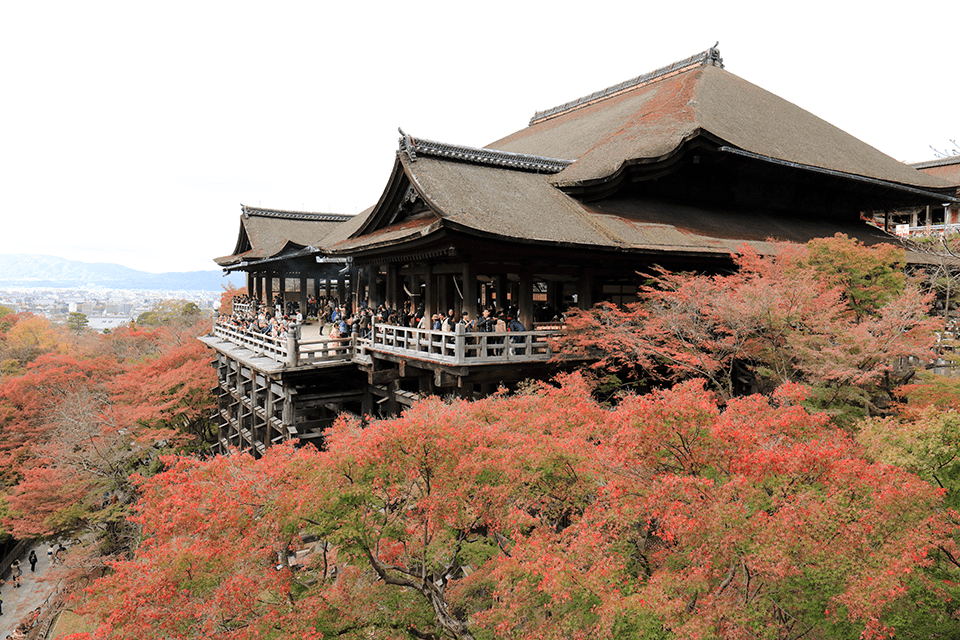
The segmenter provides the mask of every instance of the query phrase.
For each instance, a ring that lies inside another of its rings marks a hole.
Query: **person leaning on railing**
[[[493,332],[495,329],[496,321],[489,308],[484,308],[480,317],[475,321],[476,331],[486,333]],[[494,348],[490,346],[496,343],[496,338],[489,338],[487,342],[488,346],[486,356],[493,355],[496,353]]]
[[[508,317],[507,327],[509,332],[522,332],[527,331],[525,327],[516,317]],[[511,339],[514,344],[522,344],[524,341],[524,337],[520,336],[516,336]],[[511,351],[512,355],[518,355],[522,354],[523,350],[515,347]]]

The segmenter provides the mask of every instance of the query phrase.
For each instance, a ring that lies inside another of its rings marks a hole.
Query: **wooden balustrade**
[[[371,349],[375,351],[454,365],[494,364],[545,361],[553,357],[551,339],[558,334],[558,330],[512,332],[465,332],[462,325],[457,325],[456,332],[426,330],[389,325],[374,325]]]
[[[291,332],[285,339],[249,333],[223,323],[215,323],[213,335],[290,366],[305,366],[353,362],[369,364],[375,352],[458,366],[468,365],[499,364],[548,361],[554,355],[550,340],[560,332],[560,327],[544,330],[516,332],[466,332],[462,325],[458,325],[455,332],[436,331],[381,324],[374,324],[369,338],[323,338],[308,341],[300,339],[299,332]]]

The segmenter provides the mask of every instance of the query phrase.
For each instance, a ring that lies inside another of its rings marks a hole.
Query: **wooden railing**
[[[249,314],[254,313],[253,303],[248,303],[240,302],[235,300],[232,305],[234,313]]]
[[[385,353],[454,365],[465,365],[546,361],[554,356],[550,340],[560,332],[556,330],[515,332],[466,332],[462,325],[457,325],[455,332],[425,330],[389,325],[374,325],[370,350]]]
[[[466,332],[461,324],[452,332],[425,330],[384,324],[374,325],[369,338],[324,338],[308,341],[300,340],[299,331],[292,331],[284,338],[255,334],[219,322],[214,325],[213,335],[243,347],[259,355],[271,358],[292,367],[353,362],[369,364],[373,353],[386,353],[404,357],[458,366],[548,361],[554,355],[550,340],[560,332],[560,327],[547,330],[516,332]]]
[[[292,337],[279,338],[268,335],[248,332],[224,323],[216,322],[213,328],[214,335],[220,338],[244,347],[257,354],[283,362],[290,362],[291,356],[290,342]],[[294,344],[297,338],[292,336]],[[296,347],[292,352],[296,353]]]

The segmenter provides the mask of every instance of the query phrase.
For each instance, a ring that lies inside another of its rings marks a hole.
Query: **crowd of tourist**
[[[416,306],[408,300],[398,309],[393,309],[383,303],[372,309],[365,301],[356,310],[334,298],[309,296],[304,316],[297,301],[285,301],[278,293],[271,306],[245,295],[235,297],[233,314],[221,314],[217,322],[236,331],[252,335],[263,335],[279,338],[285,337],[305,322],[316,320],[320,325],[320,335],[335,339],[355,337],[370,339],[374,324],[383,324],[425,330],[456,332],[459,324],[464,332],[520,332],[528,330],[519,319],[518,309],[514,306],[504,308],[486,307],[478,318],[470,318],[467,310],[456,315],[454,309],[449,309],[445,314],[437,313],[427,316],[423,305]],[[542,321],[563,321],[563,316],[541,304],[534,311],[534,317]],[[501,343],[503,338],[490,338],[489,344]]]
[[[220,313],[217,322],[221,325],[242,333],[269,336],[275,338],[284,338],[299,325],[304,321],[303,315],[296,311],[293,315],[279,312],[283,305],[277,304],[271,306],[265,305],[246,296],[239,296],[234,299],[234,309],[230,315]]]

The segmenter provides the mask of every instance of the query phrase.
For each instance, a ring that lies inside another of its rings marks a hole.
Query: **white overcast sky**
[[[901,161],[922,161],[960,137],[960,3],[954,1],[660,2],[633,1],[337,2],[74,1],[13,0],[0,3],[0,158],[1,253],[36,253],[94,262],[113,262],[152,272],[215,269],[212,258],[233,252],[242,204],[303,211],[357,213],[376,202],[390,174],[400,127],[417,137],[479,147],[525,126],[530,115],[704,50],[718,41],[727,70],[804,108]]]

